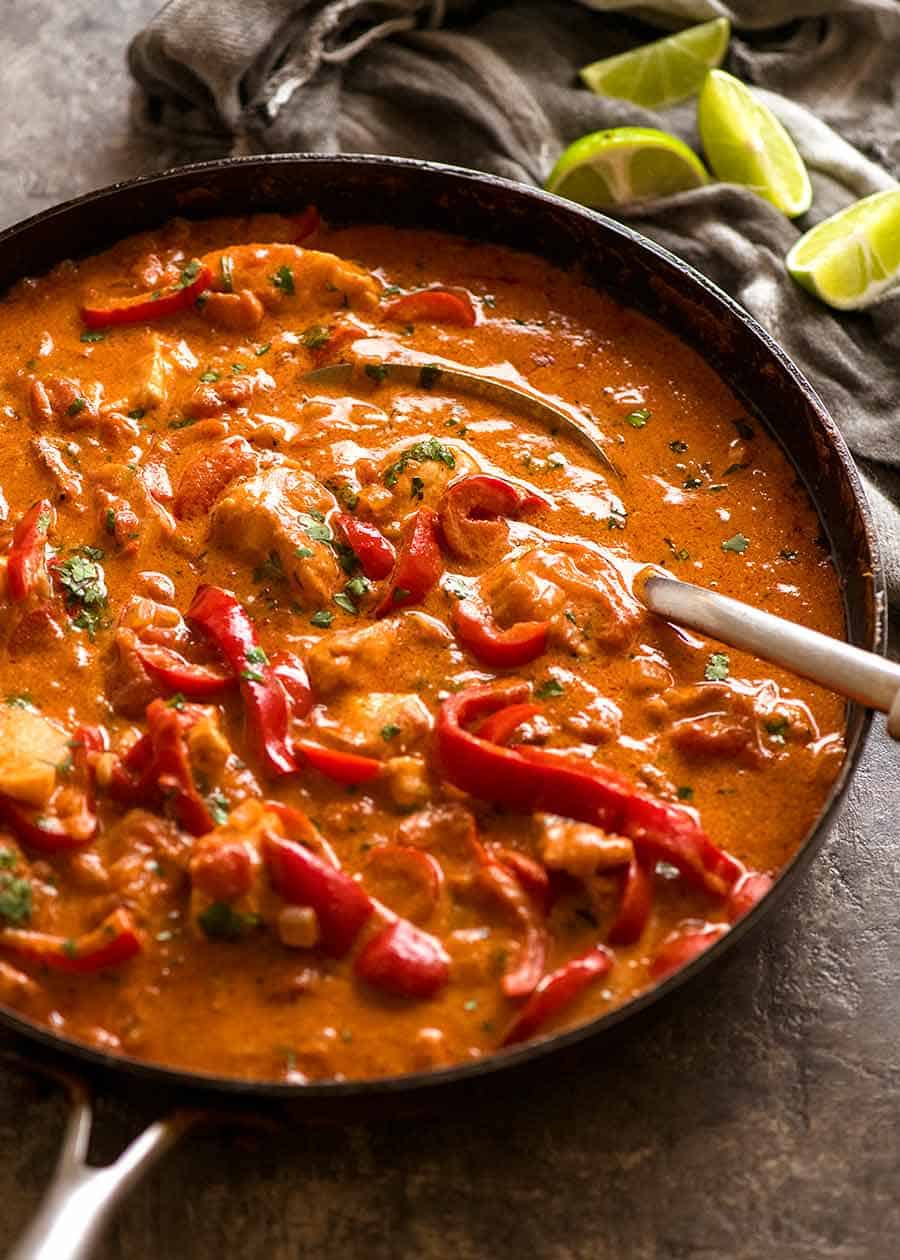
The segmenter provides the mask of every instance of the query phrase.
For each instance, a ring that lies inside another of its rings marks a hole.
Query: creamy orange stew
[[[296,1080],[405,1073],[467,1060],[583,1021],[640,993],[719,938],[762,894],[818,815],[843,757],[843,705],[815,686],[651,617],[634,594],[638,571],[652,564],[837,636],[844,625],[836,576],[812,506],[782,453],[701,358],[659,327],[533,257],[435,235],[377,227],[330,231],[313,213],[170,225],[18,286],[0,306],[0,596],[0,1002],[42,1024],[116,1054],[234,1076]],[[453,364],[531,390],[595,426],[615,471],[567,436],[443,379]],[[342,361],[353,366],[346,381],[306,379],[308,373]]]

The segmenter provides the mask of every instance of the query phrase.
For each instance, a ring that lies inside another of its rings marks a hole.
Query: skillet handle
[[[190,1113],[175,1112],[151,1125],[133,1141],[113,1164],[103,1168],[92,1167],[86,1162],[93,1118],[90,1095],[79,1082],[66,1082],[70,1085],[71,1107],[67,1128],[54,1177],[37,1214],[23,1236],[8,1254],[6,1260],[88,1260],[102,1231],[120,1202],[141,1177],[178,1139],[197,1117]]]

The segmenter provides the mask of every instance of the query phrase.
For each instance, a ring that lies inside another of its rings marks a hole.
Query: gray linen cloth
[[[728,15],[735,28],[726,66],[758,89],[795,138],[811,172],[815,195],[810,214],[795,224],[748,190],[720,184],[622,210],[621,218],[696,266],[745,306],[786,349],[819,389],[860,463],[880,531],[893,606],[900,609],[900,290],[886,295],[864,313],[836,314],[798,289],[784,270],[783,257],[802,230],[861,196],[893,185],[900,174],[900,0],[659,0],[650,6],[625,0],[545,0],[541,3],[479,3],[473,0],[187,0],[171,0],[130,46],[130,66],[144,93],[136,102],[143,125],[179,132],[186,157],[257,151],[378,152],[440,160],[541,184],[562,148],[587,131],[621,125],[659,126],[698,146],[693,100],[656,113],[579,88],[576,69],[592,60],[624,50],[694,21]]]

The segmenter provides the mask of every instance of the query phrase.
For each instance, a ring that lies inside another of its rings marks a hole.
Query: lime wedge
[[[711,169],[720,180],[747,186],[774,205],[790,218],[805,213],[811,204],[812,191],[806,167],[785,128],[745,84],[724,71],[712,69],[705,80],[698,103],[698,126],[703,147]]]
[[[730,36],[730,21],[726,18],[717,18],[621,54],[597,61],[579,71],[581,79],[593,92],[630,101],[647,108],[661,108],[693,96],[700,90],[708,70],[720,65],[726,53]]]
[[[677,137],[655,129],[635,127],[623,127],[589,134],[576,141],[565,150],[554,167],[545,185],[547,190],[591,208],[602,209],[663,196],[707,184],[709,177],[698,157]]]
[[[815,226],[797,241],[786,257],[787,270],[798,283],[831,306],[840,309],[855,309],[868,305],[881,293],[900,281],[900,188],[892,188],[869,196],[853,204]]]

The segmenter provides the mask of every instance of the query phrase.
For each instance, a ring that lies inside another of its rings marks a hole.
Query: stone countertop
[[[96,1260],[289,1260],[301,1254],[328,1260],[416,1256],[428,1260],[584,1260],[615,1256],[631,1260],[878,1260],[896,1255],[900,1226],[900,861],[894,851],[900,807],[900,756],[877,724],[831,840],[797,889],[744,945],[636,1028],[585,1048],[574,1061],[548,1062],[526,1089],[490,1086],[476,1104],[445,1114],[336,1128],[289,1126],[256,1133],[231,1130],[185,1139],[135,1191],[98,1250]],[[158,0],[11,0],[1,30],[0,221],[5,224],[89,188],[175,162],[176,150],[130,134],[123,50],[130,36],[156,9]],[[0,1065],[0,1237],[17,1236],[51,1174],[64,1116],[61,1091],[36,1089],[30,1078]],[[101,1108],[102,1147],[111,1151],[152,1111],[147,1091],[133,1086]]]

